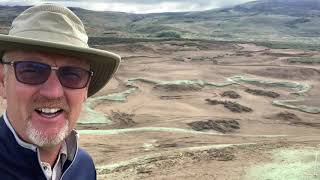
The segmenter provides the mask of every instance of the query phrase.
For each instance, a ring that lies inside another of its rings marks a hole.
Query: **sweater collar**
[[[64,153],[67,155],[67,159],[72,161],[76,153],[77,149],[77,143],[79,136],[79,134],[75,131],[77,130],[72,130],[68,137],[66,138],[64,143],[65,145],[62,149],[62,153]],[[6,111],[3,115],[4,120],[6,125],[10,130],[12,134],[13,134],[16,141],[21,147],[32,150],[32,151],[37,152],[37,150],[38,146],[26,142],[20,138],[17,134],[15,130],[11,124],[7,116],[7,115]]]

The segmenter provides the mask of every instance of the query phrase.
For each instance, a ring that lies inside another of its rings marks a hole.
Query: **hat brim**
[[[17,50],[37,50],[51,53],[55,53],[77,57],[79,57],[88,61],[94,74],[90,82],[88,90],[88,97],[92,96],[106,85],[116,71],[119,66],[121,59],[119,55],[106,51],[98,49],[81,47],[49,42],[31,39],[14,36],[0,34],[0,55],[2,58],[4,51]]]

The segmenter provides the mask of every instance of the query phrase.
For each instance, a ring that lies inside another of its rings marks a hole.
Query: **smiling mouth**
[[[57,116],[63,112],[63,109],[59,108],[38,108],[34,110],[41,116],[47,118],[53,118]]]

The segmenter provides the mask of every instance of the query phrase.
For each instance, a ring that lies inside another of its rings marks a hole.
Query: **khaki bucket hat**
[[[83,24],[79,18],[70,10],[63,6],[55,4],[42,4],[27,9],[14,19],[8,35],[0,35],[0,56],[2,57],[4,52],[12,50],[36,50],[78,57],[85,59],[90,63],[91,69],[94,73],[89,86],[88,93],[88,97],[93,95],[105,86],[108,81],[110,80],[117,69],[121,60],[120,56],[116,54],[103,50],[96,49],[88,47],[88,38]]]

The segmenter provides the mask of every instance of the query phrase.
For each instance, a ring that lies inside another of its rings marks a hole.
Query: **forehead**
[[[9,51],[4,54],[4,58],[12,61],[22,61],[26,60],[30,61],[36,61],[52,65],[60,66],[63,65],[75,65],[83,67],[88,67],[89,63],[84,59],[77,57],[53,53],[44,52],[38,51],[25,51],[18,50],[14,51]]]

